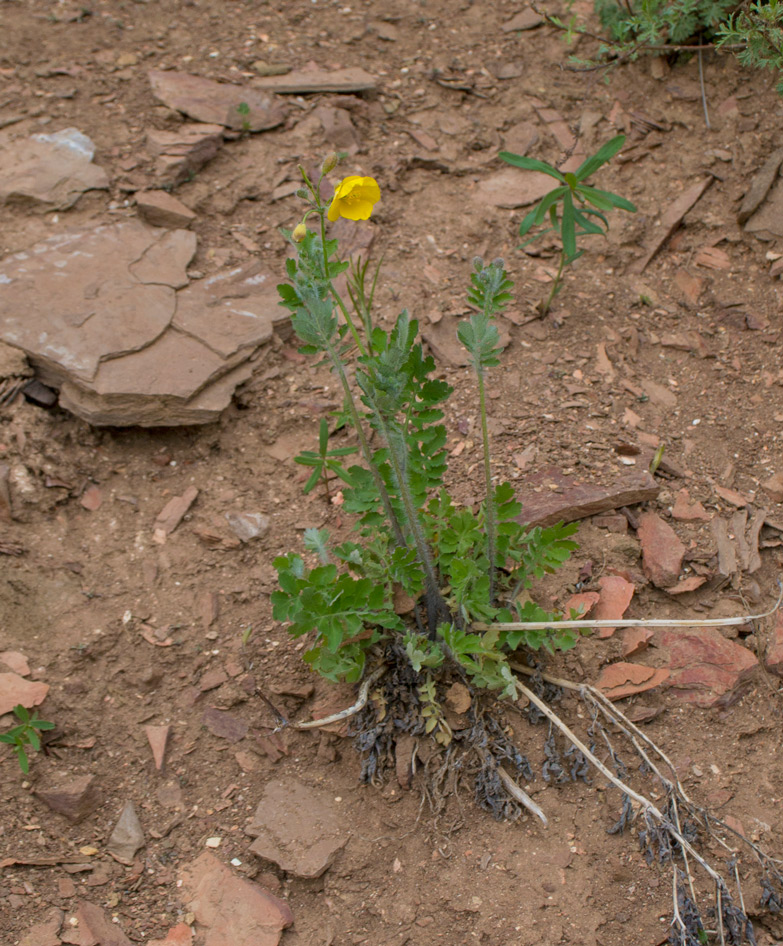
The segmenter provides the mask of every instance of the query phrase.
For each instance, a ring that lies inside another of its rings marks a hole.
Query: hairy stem
[[[388,421],[373,403],[373,410],[381,433],[389,449],[389,457],[407,521],[415,543],[418,558],[424,572],[425,582],[425,597],[427,605],[429,632],[430,639],[435,640],[437,626],[443,618],[449,619],[448,609],[440,591],[430,550],[427,544],[412,495],[405,465],[405,459],[399,448],[398,438],[393,435]]]
[[[407,544],[398,520],[392,505],[390,497],[379,471],[373,462],[372,455],[361,421],[342,360],[332,344],[328,342],[326,346],[326,351],[339,378],[350,410],[352,422],[358,437],[362,454],[367,464],[375,484],[388,521],[391,526],[396,545],[403,547]]]
[[[486,400],[483,370],[477,363],[476,368],[478,384],[483,445],[486,498],[485,505],[485,527],[487,542],[487,552],[489,563],[488,569],[489,577],[489,604],[494,604],[496,540],[497,529],[495,508],[492,489],[490,448],[486,408]]]
[[[338,305],[345,319],[349,329],[356,343],[361,354],[365,355],[366,351],[352,319],[342,299],[335,289],[331,279],[328,274],[328,255],[326,243],[325,208],[319,208],[321,235],[323,254],[324,276],[332,296]]]
[[[539,305],[539,310],[542,318],[547,315],[552,303],[560,288],[562,281],[562,274],[565,267],[565,251],[563,248],[561,251],[558,271],[547,299]]]

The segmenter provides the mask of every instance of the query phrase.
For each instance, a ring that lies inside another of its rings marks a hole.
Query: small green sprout
[[[28,748],[36,752],[40,751],[41,745],[38,731],[44,731],[54,729],[55,723],[39,719],[35,713],[31,716],[29,710],[20,704],[15,706],[13,711],[20,723],[7,732],[0,735],[0,742],[11,745],[16,754],[20,768],[23,774],[27,774],[29,770],[29,763],[27,753]]]
[[[619,135],[607,142],[592,156],[586,159],[575,172],[563,173],[546,162],[502,151],[499,158],[510,164],[523,169],[545,173],[561,183],[542,198],[523,220],[520,226],[520,235],[525,237],[534,226],[542,226],[548,214],[551,226],[522,243],[520,249],[552,230],[560,235],[561,247],[558,270],[548,297],[538,305],[539,313],[543,317],[547,314],[555,297],[562,287],[564,269],[578,259],[584,251],[577,246],[579,237],[592,234],[605,235],[609,224],[603,213],[616,208],[636,213],[636,207],[629,201],[613,193],[595,188],[585,183],[599,168],[617,154],[625,142],[625,135]],[[606,229],[602,228],[595,218],[601,222]]]

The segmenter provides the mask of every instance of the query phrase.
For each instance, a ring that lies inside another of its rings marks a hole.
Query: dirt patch
[[[38,211],[14,201],[3,208],[2,257],[20,253],[64,230],[134,218],[134,193],[161,185],[160,142],[183,126],[183,117],[154,98],[147,72],[174,69],[245,86],[280,67],[359,68],[376,79],[376,91],[284,95],[285,124],[254,135],[237,126],[206,164],[183,174],[175,196],[192,211],[198,244],[189,279],[208,279],[253,260],[282,275],[286,248],[277,230],[299,220],[297,162],[313,168],[334,145],[349,152],[345,171],[376,176],[383,198],[367,227],[352,235],[385,261],[378,307],[387,324],[406,305],[424,328],[453,331],[462,313],[471,258],[504,256],[518,300],[501,321],[509,337],[503,363],[490,377],[490,413],[498,476],[545,493],[563,490],[549,470],[591,485],[610,485],[630,466],[645,471],[659,443],[666,444],[657,497],[645,504],[674,530],[684,549],[678,580],[706,579],[680,596],[648,583],[634,527],[644,507],[582,520],[575,560],[535,592],[548,607],[619,573],[636,588],[627,616],[711,619],[765,610],[777,596],[783,507],[765,486],[783,471],[780,278],[769,275],[781,245],[745,233],[735,218],[751,178],[779,145],[781,104],[763,75],[741,71],[732,59],[704,57],[712,129],[704,128],[696,61],[667,67],[656,80],[644,61],[609,77],[560,70],[564,47],[547,28],[503,31],[519,5],[447,2],[343,5],[297,1],[275,6],[184,2],[76,4],[31,0],[3,4],[4,48],[0,62],[0,146],[12,149],[32,135],[76,127],[96,144],[94,163],[108,174],[109,191],[89,191],[69,211]],[[0,463],[6,467],[13,521],[0,521],[0,649],[27,657],[31,679],[51,686],[40,713],[58,727],[24,779],[11,752],[0,754],[0,862],[0,932],[13,944],[41,923],[40,936],[76,942],[72,919],[100,908],[133,943],[163,938],[175,924],[194,920],[176,882],[206,849],[282,903],[276,928],[284,945],[487,943],[659,943],[666,939],[671,906],[669,871],[645,862],[634,834],[607,835],[620,814],[621,798],[601,782],[544,782],[542,730],[507,710],[503,732],[529,756],[535,778],[524,786],[550,819],[546,829],[526,814],[513,824],[497,822],[462,794],[435,817],[405,769],[378,788],[358,785],[362,761],[341,732],[274,732],[277,720],[259,690],[290,718],[320,717],[354,702],[355,690],[312,679],[296,643],[270,618],[276,554],[300,548],[304,527],[350,528],[338,505],[300,490],[309,473],[291,458],[316,442],[319,418],[341,405],[333,377],[276,335],[218,424],[183,429],[94,429],[59,408],[45,409],[18,396],[0,411]],[[709,710],[684,703],[666,684],[625,701],[673,760],[688,792],[780,855],[780,681],[762,666],[770,630],[765,623],[717,631],[763,661]],[[520,209],[503,209],[487,196],[505,146],[557,163],[575,132],[587,154],[620,130],[629,135],[625,156],[602,171],[599,184],[636,202],[640,213],[613,217],[608,240],[589,243],[546,321],[528,321],[557,266],[545,243],[517,252]],[[347,835],[321,877],[299,878],[253,855],[247,829],[269,787],[292,780],[328,799]],[[475,390],[469,372],[444,351],[436,354],[443,375],[456,389],[447,411],[453,496],[469,505],[482,493]],[[603,666],[622,657],[620,635],[591,638],[549,666],[556,675],[595,682]],[[134,804],[146,841],[131,867],[109,858],[107,844],[127,802]],[[64,782],[95,787],[83,819],[73,823],[45,806],[38,790]],[[673,203],[712,178],[674,233],[638,274]],[[780,923],[757,907],[761,890],[750,886],[747,904],[762,944],[780,941]],[[177,523],[156,541],[156,521],[171,499],[199,492]],[[156,767],[146,733],[149,727],[169,727],[163,764]],[[663,667],[666,658],[654,639],[636,662]],[[230,522],[259,522],[268,517],[269,529],[240,538]],[[670,516],[683,488],[698,517]],[[579,703],[566,694],[558,709],[578,719]],[[62,927],[52,933],[51,910],[65,910]]]

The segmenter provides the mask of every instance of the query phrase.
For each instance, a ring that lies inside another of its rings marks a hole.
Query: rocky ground
[[[383,194],[370,223],[334,227],[345,251],[384,260],[377,306],[384,322],[408,306],[454,395],[447,410],[451,490],[468,505],[480,494],[475,391],[455,333],[473,256],[505,257],[516,299],[502,319],[505,359],[489,380],[496,472],[517,485],[529,523],[579,519],[580,552],[533,593],[546,606],[585,603],[596,617],[718,620],[770,610],[783,564],[783,446],[781,103],[772,77],[741,70],[732,58],[705,54],[706,128],[695,60],[643,59],[608,75],[563,69],[567,50],[557,35],[517,2],[265,2],[5,0],[0,6],[0,530],[0,732],[13,726],[12,706],[22,701],[56,724],[24,776],[10,748],[0,750],[0,939],[25,946],[124,946],[128,943],[426,946],[453,943],[665,943],[672,904],[669,872],[644,862],[633,827],[612,835],[622,801],[601,779],[559,783],[541,778],[546,730],[507,708],[503,722],[537,768],[528,789],[550,821],[497,822],[462,794],[434,814],[409,766],[381,786],[359,786],[360,760],[343,725],[316,734],[277,727],[267,699],[294,720],[324,716],[353,702],[355,689],[314,679],[270,608],[275,555],[299,548],[305,527],[350,528],[338,502],[301,490],[308,473],[292,457],[315,444],[319,420],[340,405],[331,374],[301,355],[275,293],[288,248],[278,231],[301,217],[298,163],[313,170],[334,147],[348,152],[343,171],[375,176]],[[689,794],[773,854],[781,857],[783,619],[776,617],[726,626],[633,628],[593,635],[546,669],[602,688],[669,753]],[[590,242],[546,320],[534,316],[556,268],[553,242],[518,250],[518,222],[541,191],[541,179],[499,162],[501,149],[556,162],[577,161],[620,131],[627,145],[595,182],[635,202],[638,214],[614,214],[608,239]],[[743,859],[745,893],[760,945],[782,942],[781,919],[759,905],[758,877]],[[567,695],[557,709],[578,725],[585,711]],[[666,448],[654,477],[646,471],[661,444]]]

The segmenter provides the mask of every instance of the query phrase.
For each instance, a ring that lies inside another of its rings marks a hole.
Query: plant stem
[[[366,351],[354,324],[346,307],[339,294],[335,289],[331,279],[328,273],[328,255],[326,243],[325,207],[319,207],[321,234],[323,255],[324,277],[328,284],[331,294],[339,306],[351,333],[362,355],[366,355]]]
[[[496,531],[496,518],[492,487],[490,450],[487,418],[485,388],[483,370],[477,362],[476,369],[478,382],[479,398],[483,444],[486,497],[485,504],[485,526],[487,542],[489,585],[489,602],[491,606],[494,602]]]
[[[367,464],[376,486],[386,516],[391,526],[396,545],[403,547],[407,545],[397,517],[394,510],[387,490],[379,471],[373,462],[369,444],[367,440],[345,370],[342,359],[329,341],[326,346],[326,351],[339,378],[350,410],[352,422],[358,437],[363,456]]]
[[[565,266],[565,250],[561,248],[560,260],[558,270],[552,288],[546,301],[539,305],[539,310],[542,318],[546,316],[557,293],[559,291],[562,280],[562,273]]]
[[[386,417],[373,404],[373,410],[382,435],[389,448],[389,457],[397,484],[408,524],[412,534],[420,564],[424,572],[429,631],[429,638],[435,641],[437,626],[441,618],[449,617],[448,609],[440,591],[431,554],[425,538],[411,492],[403,460],[400,455],[398,438],[393,435]]]

